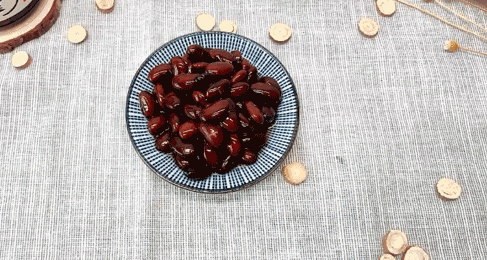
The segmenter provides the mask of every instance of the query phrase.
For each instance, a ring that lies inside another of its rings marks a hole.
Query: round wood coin
[[[383,255],[378,259],[381,260],[395,260],[397,259],[393,256],[389,254],[385,254]]]
[[[364,35],[368,37],[372,37],[376,36],[379,30],[379,26],[377,22],[374,19],[370,18],[364,18],[360,20],[358,25],[359,29],[360,32]]]
[[[402,257],[402,260],[430,260],[430,259],[429,255],[425,252],[425,250],[420,247],[416,246],[411,246],[413,247],[409,247]]]
[[[384,236],[382,245],[385,252],[392,255],[398,255],[402,253],[406,250],[407,244],[407,239],[406,234],[399,230],[391,230]]]
[[[219,25],[219,30],[221,31],[235,33],[237,30],[237,26],[233,21],[229,20],[223,20]]]
[[[98,10],[104,13],[108,13],[112,11],[114,7],[115,1],[113,0],[95,0]]]
[[[283,42],[288,41],[292,34],[292,31],[289,25],[282,23],[276,23],[272,25],[269,32],[270,37],[275,41],[279,42]]]
[[[454,40],[448,40],[445,42],[444,49],[447,51],[452,52],[456,51],[459,47],[459,44]]]
[[[296,185],[300,184],[307,178],[308,174],[306,169],[304,165],[300,163],[293,163],[284,167],[282,171],[283,176],[286,181],[291,184]]]
[[[205,13],[200,13],[196,18],[196,23],[198,27],[199,28],[204,31],[208,31],[212,30],[216,23],[215,19],[212,15]]]
[[[29,66],[31,61],[30,55],[26,52],[25,51],[21,51],[16,53],[12,56],[12,64],[15,68],[22,69],[23,69]]]
[[[0,0],[0,26],[7,25],[16,21],[23,17],[37,4],[38,0]]]
[[[395,0],[377,0],[376,5],[378,12],[383,16],[389,16],[393,15],[396,11],[396,4]]]
[[[447,178],[443,178],[438,181],[438,182],[436,186],[438,192],[441,198],[448,200],[452,200],[456,199],[460,196],[462,191],[461,187],[458,183],[451,179]]]
[[[76,44],[84,41],[87,35],[85,28],[80,25],[77,25],[73,26],[68,30],[67,37],[69,41]]]

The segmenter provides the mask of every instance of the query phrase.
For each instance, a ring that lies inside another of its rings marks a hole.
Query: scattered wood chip
[[[359,30],[364,36],[369,37],[371,38],[376,36],[379,30],[379,26],[377,22],[374,19],[370,18],[362,18],[358,24]]]
[[[115,1],[113,0],[95,0],[98,10],[104,13],[108,13],[112,11],[114,7]]]
[[[22,69],[23,69],[29,66],[31,62],[31,58],[29,54],[27,52],[23,51],[19,51],[12,56],[12,64],[15,68]]]
[[[307,171],[304,165],[296,162],[288,165],[284,167],[282,173],[285,180],[289,183],[295,185],[301,184],[307,177],[308,175]]]
[[[461,194],[462,190],[460,185],[458,183],[451,179],[447,178],[443,178],[438,181],[438,182],[436,186],[438,194],[439,194],[442,199],[449,200],[454,200],[458,198]]]
[[[382,243],[385,252],[392,255],[397,255],[401,254],[406,250],[407,244],[407,238],[405,233],[399,230],[390,230],[384,237]]]
[[[430,259],[429,255],[425,252],[425,250],[420,247],[416,246],[412,246],[408,248],[407,249],[402,258],[402,260],[430,260]]]
[[[396,260],[396,259],[393,255],[387,254],[382,255],[379,259],[380,260]]]
[[[87,32],[84,27],[83,27],[80,25],[77,25],[73,26],[68,30],[67,37],[69,41],[76,44],[79,43],[83,42],[86,38],[87,36]]]
[[[271,27],[269,31],[269,35],[274,41],[279,42],[285,42],[291,38],[292,32],[291,28],[289,25],[282,23],[276,23],[271,26]]]
[[[196,18],[196,23],[198,27],[199,28],[204,31],[208,31],[212,30],[216,23],[215,19],[212,15],[205,13],[200,13]]]
[[[377,0],[376,5],[376,7],[379,13],[383,16],[392,16],[396,11],[396,4],[395,0]]]

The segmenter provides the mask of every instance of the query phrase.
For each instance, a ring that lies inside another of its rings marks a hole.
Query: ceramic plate
[[[295,139],[299,123],[299,104],[295,86],[288,72],[275,56],[259,44],[247,38],[235,34],[220,32],[198,32],[179,37],[163,45],[148,57],[136,73],[128,92],[126,108],[126,122],[129,135],[135,149],[146,164],[158,175],[167,181],[179,187],[198,192],[209,193],[220,193],[236,191],[254,184],[268,176],[281,162],[287,154]],[[257,69],[259,74],[272,77],[278,81],[282,91],[282,100],[277,112],[277,120],[268,133],[268,139],[267,143],[258,155],[256,163],[249,165],[240,165],[226,174],[219,174],[215,173],[203,180],[194,180],[187,177],[176,165],[171,156],[156,150],[154,143],[154,139],[147,130],[147,119],[143,116],[139,104],[138,95],[142,90],[153,91],[154,85],[146,79],[150,70],[159,64],[169,62],[170,58],[176,55],[183,56],[188,45],[197,44],[209,48],[218,48],[228,50],[239,50],[244,58],[248,59]]]

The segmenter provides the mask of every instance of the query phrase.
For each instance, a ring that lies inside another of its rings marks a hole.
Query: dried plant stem
[[[463,14],[455,10],[453,7],[449,6],[448,6],[443,2],[439,0],[434,0],[436,3],[445,9],[454,14],[463,20],[471,23],[471,24],[475,25],[480,28],[486,32],[487,32],[487,27],[484,26],[478,23],[467,17]]]
[[[465,51],[474,53],[487,56],[487,53],[479,51],[471,47],[465,47],[459,46],[460,49]]]
[[[465,0],[455,0],[471,6],[477,8],[482,11],[487,13],[487,8],[484,7],[477,4],[475,4],[469,1]]]
[[[418,10],[426,14],[431,16],[440,21],[444,23],[460,30],[478,37],[479,38],[487,42],[487,38],[486,37],[463,26],[454,23],[445,18],[440,16],[433,12],[427,9],[421,7],[415,4],[409,2],[405,0],[395,0],[405,5]]]

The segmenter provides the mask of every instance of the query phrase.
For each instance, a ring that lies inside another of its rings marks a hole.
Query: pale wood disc
[[[402,260],[430,260],[430,259],[429,255],[425,252],[425,250],[420,247],[416,246],[411,246],[413,247],[409,247],[402,257]]]
[[[235,33],[237,30],[237,26],[234,21],[228,20],[223,20],[219,25],[219,30],[221,31]]]
[[[286,181],[291,184],[296,185],[300,184],[306,179],[308,175],[307,170],[303,164],[299,163],[296,162],[285,166],[282,171],[283,176]]]
[[[111,12],[114,8],[115,2],[114,0],[95,0],[98,10],[104,13],[107,13]]]
[[[12,64],[15,68],[22,69],[23,69],[29,66],[31,62],[31,58],[29,54],[28,53],[24,51],[22,51],[15,53],[12,57]]]
[[[360,20],[358,25],[359,29],[360,32],[367,37],[375,37],[377,34],[379,30],[379,26],[377,22],[374,19],[370,18],[364,18]]]
[[[385,254],[383,255],[378,259],[381,260],[395,260],[397,259],[393,256],[389,254]]]
[[[393,15],[396,11],[396,4],[395,0],[377,0],[376,5],[378,12],[383,16],[389,16]]]
[[[208,31],[212,30],[216,23],[215,19],[212,15],[205,13],[200,13],[196,18],[196,23],[199,28],[204,31]]]
[[[441,198],[448,200],[452,200],[456,199],[460,197],[462,191],[461,187],[458,183],[451,179],[447,178],[443,178],[438,181],[438,182],[436,186],[438,192]]]
[[[5,53],[11,51],[16,47],[22,44],[38,37],[46,32],[54,23],[59,15],[61,4],[60,0],[39,0],[37,3],[28,14],[26,14],[24,18],[20,19],[15,22],[5,26],[0,31],[0,53]]]
[[[269,33],[269,35],[274,41],[279,42],[286,42],[292,35],[292,31],[290,26],[286,24],[282,23],[276,23],[271,26]]]
[[[406,250],[407,244],[407,238],[405,233],[399,230],[390,230],[384,237],[382,243],[384,251],[389,254],[394,255],[398,255],[402,253]]]
[[[79,43],[83,42],[86,39],[87,35],[85,28],[80,25],[75,25],[70,28],[67,33],[67,37],[69,41],[76,44]]]

